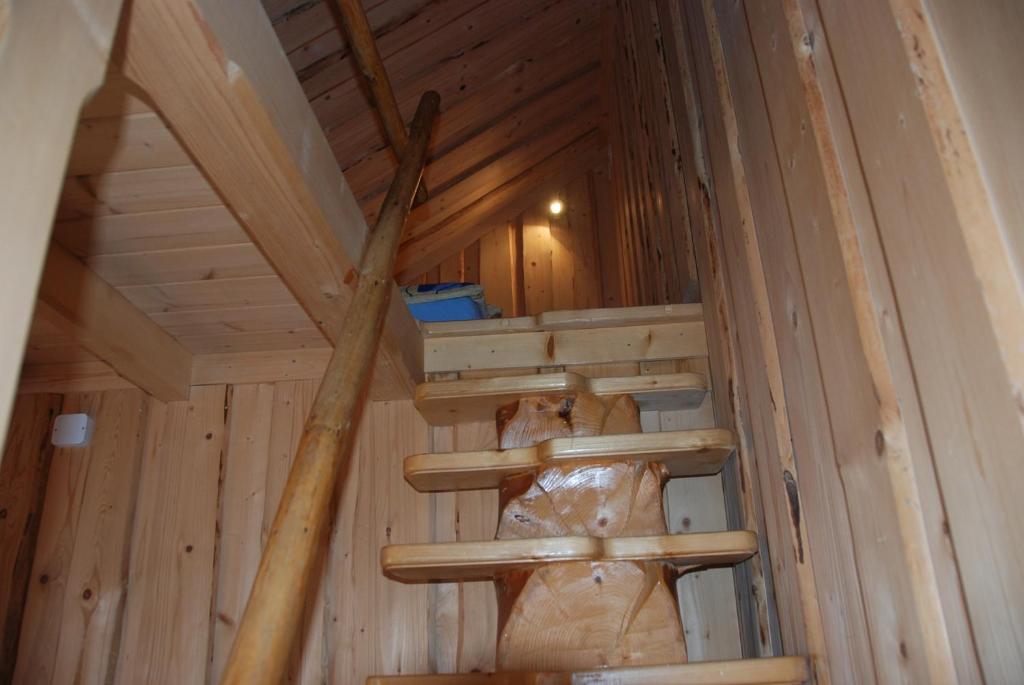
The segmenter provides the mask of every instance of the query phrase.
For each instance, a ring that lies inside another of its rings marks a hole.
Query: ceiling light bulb
[[[552,215],[556,215],[560,214],[563,209],[563,205],[561,201],[557,199],[550,202],[549,209]]]

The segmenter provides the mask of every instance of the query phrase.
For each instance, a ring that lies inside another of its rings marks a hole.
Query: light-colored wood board
[[[480,282],[484,289],[485,298],[488,303],[501,308],[503,317],[515,316],[516,310],[515,300],[517,272],[515,258],[515,228],[509,223],[502,223],[479,239],[480,253]],[[423,327],[424,337],[429,337],[429,325]]]
[[[229,309],[153,312],[149,314],[150,318],[175,337],[225,334],[232,333],[250,333],[263,331],[307,329],[312,327],[312,322],[298,304],[245,307]]]
[[[344,490],[340,494],[327,557],[325,633],[324,640],[328,682],[357,682],[375,672],[415,672],[427,669],[428,587],[397,584],[380,574],[378,549],[386,543],[430,539],[430,496],[415,494],[401,478],[401,458],[406,454],[421,451],[429,444],[429,428],[417,415],[410,401],[368,403],[360,428]]]
[[[0,521],[0,682],[12,683],[26,598],[32,579],[32,564],[35,553],[51,461],[54,449],[50,439],[52,421],[61,410],[62,396],[44,394],[17,398],[0,468],[0,509],[4,514]]]
[[[84,257],[239,244],[248,242],[248,236],[225,206],[217,204],[213,206],[140,213],[110,215],[77,220],[56,222],[53,229],[54,239],[79,257]]]
[[[725,685],[798,685],[810,681],[812,674],[806,659],[798,656],[726,661],[708,661],[674,665],[654,666],[620,667],[573,673],[485,673],[430,675],[376,676],[367,680],[367,685],[444,685],[451,682],[460,685]]]
[[[612,308],[576,309],[544,312],[537,315],[488,320],[440,322],[423,323],[422,327],[425,338],[467,335],[485,335],[495,333],[516,332],[551,331],[570,329],[604,328],[698,322],[703,320],[703,310],[701,304],[671,304],[664,305]]]
[[[193,389],[190,400],[165,404],[153,403],[146,429],[143,467],[132,537],[132,554],[128,581],[130,589],[125,610],[115,683],[162,682],[204,682],[209,665],[216,567],[217,519],[219,480],[226,433],[225,418],[226,387],[220,385]]]
[[[191,161],[157,113],[149,112],[115,117],[99,118],[85,118],[79,121],[66,172],[67,176],[89,176],[104,173],[189,165]]]
[[[94,394],[67,395],[61,411],[88,413],[96,425],[89,447],[56,449],[51,466],[21,633],[14,682],[108,682],[114,672],[127,591],[132,529],[144,452],[143,433],[154,403],[137,389]]]
[[[853,604],[844,618],[858,627],[846,632],[823,622],[818,597],[818,582],[846,594],[853,564],[849,548],[838,547],[818,560],[808,536],[808,526],[835,522],[823,517],[810,523],[806,516],[793,517],[794,510],[805,511],[800,476],[794,460],[794,446],[786,394],[782,384],[779,355],[764,276],[764,267],[744,228],[754,223],[738,137],[736,115],[713,7],[684,6],[698,90],[702,118],[707,134],[696,139],[705,150],[700,162],[709,204],[714,191],[717,212],[711,212],[716,259],[725,264],[736,313],[732,323],[743,355],[743,368],[750,378],[736,379],[732,388],[739,398],[738,408],[750,414],[749,430],[765,503],[766,532],[772,548],[772,566],[783,644],[811,655],[820,678],[831,678],[830,663],[842,662],[841,672],[851,674],[851,679],[870,681],[874,674],[863,666],[871,657],[860,604]],[[836,531],[824,534],[825,546],[845,534],[841,524]],[[827,651],[828,631],[838,639],[833,649]],[[828,572],[816,572],[815,561],[828,567]]]
[[[444,425],[493,419],[496,409],[524,397],[586,392],[598,395],[631,394],[642,409],[676,409],[699,405],[707,390],[704,376],[688,373],[614,378],[588,378],[575,373],[555,372],[535,375],[432,382],[419,385],[416,391],[416,406],[427,421],[434,425]]]
[[[265,544],[302,434],[306,418],[313,403],[318,384],[314,381],[281,382],[274,384],[273,414],[271,420],[269,452],[264,500],[265,507],[262,519],[260,545]],[[289,670],[289,677],[292,682],[315,684],[325,681],[325,583],[326,572],[323,572],[314,590],[305,597],[303,633],[296,638]]]
[[[197,161],[270,264],[330,341],[336,341],[355,285],[354,271],[361,258],[368,228],[338,165],[261,8],[201,1],[183,7],[148,1],[133,6],[132,21],[126,36],[122,67],[129,78],[148,91],[190,155]],[[408,396],[421,373],[418,331],[406,307],[390,307],[377,361],[379,383],[397,396]],[[167,63],[180,64],[179,69],[166,70]],[[228,74],[223,65],[227,59],[233,66]]]
[[[58,220],[80,219],[115,214],[149,212],[219,205],[221,200],[196,166],[190,164],[181,166],[106,173],[94,175],[69,177],[65,183],[58,207]]]
[[[52,323],[66,330],[70,338],[110,365],[118,374],[160,399],[168,401],[187,398],[191,374],[191,353],[69,252],[57,244],[53,244],[47,257],[38,297],[40,314]]]
[[[980,282],[966,233],[983,232],[983,217],[971,218],[966,229],[956,199],[971,186],[968,177],[950,184],[943,165],[963,138],[947,142],[947,133],[940,134],[941,150],[937,147],[929,114],[932,92],[923,97],[921,77],[931,92],[933,72],[920,73],[921,59],[908,63],[907,44],[914,36],[903,37],[892,3],[870,4],[856,12],[830,2],[819,8],[849,120],[886,263],[930,445],[943,447],[934,452],[934,466],[942,493],[948,535],[955,550],[960,577],[983,677],[996,680],[1013,677],[1023,669],[1020,643],[1004,637],[1022,634],[1021,615],[1011,610],[1022,588],[1010,579],[1008,569],[1020,566],[1021,504],[1010,484],[1020,479],[1021,460],[1011,458],[1023,440],[1018,394],[1005,364],[1001,335],[989,314],[985,291],[993,282]],[[865,59],[857,59],[855,46],[862,35],[871,35],[877,46]],[[959,393],[944,391],[940,378],[970,378]],[[928,36],[922,32],[917,43],[928,46]],[[943,637],[930,630],[928,638]],[[994,264],[990,276],[1000,273]]]
[[[271,382],[286,380],[318,380],[322,377],[330,357],[332,349],[317,349],[199,355],[194,357],[192,385],[202,385]]]
[[[0,303],[0,318],[4,323],[0,344],[0,441],[6,433],[26,338],[35,305],[33,295],[41,275],[75,125],[83,102],[103,81],[122,6],[121,0],[92,0],[69,8],[56,1],[36,2],[3,3],[3,34],[0,40],[0,92],[4,93],[5,105],[0,112],[0,129],[3,133],[3,159],[0,168],[0,202],[4,208],[3,220],[4,248],[0,253],[0,271],[7,294]],[[50,54],[49,47],[57,43],[64,48],[60,54]]]
[[[686,188],[686,202],[694,248],[695,271],[700,277],[701,298],[707,304],[706,327],[709,343],[709,379],[718,392],[712,392],[714,417],[722,427],[736,428],[739,437],[736,460],[722,474],[726,516],[729,526],[757,530],[762,553],[736,569],[733,575],[739,612],[740,642],[744,655],[763,656],[781,652],[781,635],[768,551],[770,538],[765,522],[763,497],[750,442],[749,419],[741,404],[745,401],[745,378],[739,358],[735,307],[726,286],[728,265],[723,255],[713,208],[716,204],[715,187],[709,181],[707,150],[697,96],[692,54],[681,7],[673,3],[660,0],[657,4],[658,19],[662,27],[668,78]],[[782,569],[790,560],[784,548],[775,554]],[[800,613],[799,603],[794,602],[784,608],[787,617]],[[806,652],[788,640],[794,653]],[[796,579],[790,578],[785,587],[791,587]]]
[[[85,262],[90,268],[111,285],[116,287],[205,280],[214,281],[226,278],[237,278],[274,275],[274,271],[252,243],[247,241],[240,244],[104,255],[87,258]]]
[[[179,335],[178,339],[183,346],[195,354],[241,353],[280,350],[290,351],[294,350],[330,348],[322,332],[316,328],[307,327],[296,329],[222,333],[199,335]]]
[[[215,620],[212,630],[209,681],[219,683],[255,576],[262,548],[266,509],[265,501],[269,472],[270,444],[273,419],[275,390],[272,384],[233,385],[227,401],[227,423],[219,499],[216,586],[213,602]]]
[[[426,373],[489,369],[554,366],[676,359],[708,355],[703,321],[696,322],[627,327],[570,329],[519,333],[508,332],[500,335],[430,338],[424,341],[424,366]]]
[[[499,487],[506,477],[531,472],[544,467],[584,460],[589,461],[610,459],[659,463],[665,465],[669,477],[700,476],[716,473],[734,449],[734,438],[729,431],[718,429],[705,429],[646,433],[548,439],[533,447],[489,451],[422,454],[407,457],[404,464],[405,479],[419,491],[467,490]]]
[[[222,279],[218,281],[198,281],[122,287],[117,290],[126,298],[145,313],[188,311],[193,310],[235,308],[254,306],[289,305],[295,303],[296,299],[277,275],[245,278]]]
[[[598,252],[595,227],[595,206],[591,181],[591,173],[568,182],[565,191],[566,220],[571,238],[572,268],[573,308],[584,309],[599,307],[604,305],[601,268]]]
[[[535,315],[554,309],[553,282],[553,249],[549,217],[538,211],[529,211],[522,214],[523,268],[523,276],[525,300],[524,305],[526,315]]]
[[[514,571],[535,568],[541,565],[570,561],[661,561],[680,566],[737,563],[757,552],[756,537],[748,531],[719,532],[618,538],[570,537],[498,540],[490,541],[425,544],[390,545],[381,549],[381,564],[385,573],[395,579],[407,582],[438,580],[487,580]]]

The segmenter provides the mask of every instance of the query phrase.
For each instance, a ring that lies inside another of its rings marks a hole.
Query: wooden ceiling
[[[540,193],[586,171],[600,155],[603,114],[600,89],[601,0],[365,0],[365,7],[404,118],[410,120],[421,93],[432,88],[442,95],[442,112],[433,140],[425,180],[432,197],[412,213],[400,253],[398,277],[407,282],[479,238],[498,219],[515,214]],[[265,9],[353,191],[372,225],[397,163],[363,89],[330,1],[263,0]]]
[[[398,279],[408,282],[468,246],[503,221],[606,160],[600,87],[601,0],[366,0],[367,12],[404,116],[410,120],[421,93],[432,88],[442,95],[442,110],[425,176],[431,199],[413,211],[399,255]],[[112,71],[105,86],[82,112],[58,209],[53,239],[194,355],[261,353],[274,350],[326,352],[330,344],[299,295],[284,281],[225,204],[222,191],[195,162],[149,100]],[[267,14],[355,196],[371,226],[397,164],[357,76],[329,4],[322,1],[264,0]],[[37,314],[26,351],[25,365],[37,367],[58,363],[104,364],[63,329]]]

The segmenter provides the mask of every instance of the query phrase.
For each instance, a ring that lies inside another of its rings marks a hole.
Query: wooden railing
[[[440,96],[431,90],[422,97],[412,124],[410,139],[375,226],[368,240],[359,270],[358,287],[305,427],[261,561],[251,594],[221,683],[245,684],[281,682],[294,639],[299,632],[303,603],[313,576],[333,495],[345,473],[365,391],[392,290],[392,276],[400,237],[422,174],[430,133],[439,108]]]

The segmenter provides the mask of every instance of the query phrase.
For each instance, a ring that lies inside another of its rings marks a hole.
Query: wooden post
[[[439,109],[440,96],[431,90],[422,97],[412,125],[412,135],[365,250],[359,272],[358,287],[305,427],[261,561],[251,594],[221,682],[234,684],[277,683],[282,679],[295,635],[299,632],[304,597],[308,589],[332,496],[347,463],[358,422],[360,405],[392,291],[392,276],[398,244],[423,167],[432,125]]]
[[[402,160],[409,142],[409,138],[392,88],[366,16],[361,0],[337,0],[337,5],[351,50],[362,74],[367,82],[372,103],[378,111],[389,143],[398,159]],[[416,194],[416,204],[421,204],[427,201],[428,197],[425,185],[421,183]]]

